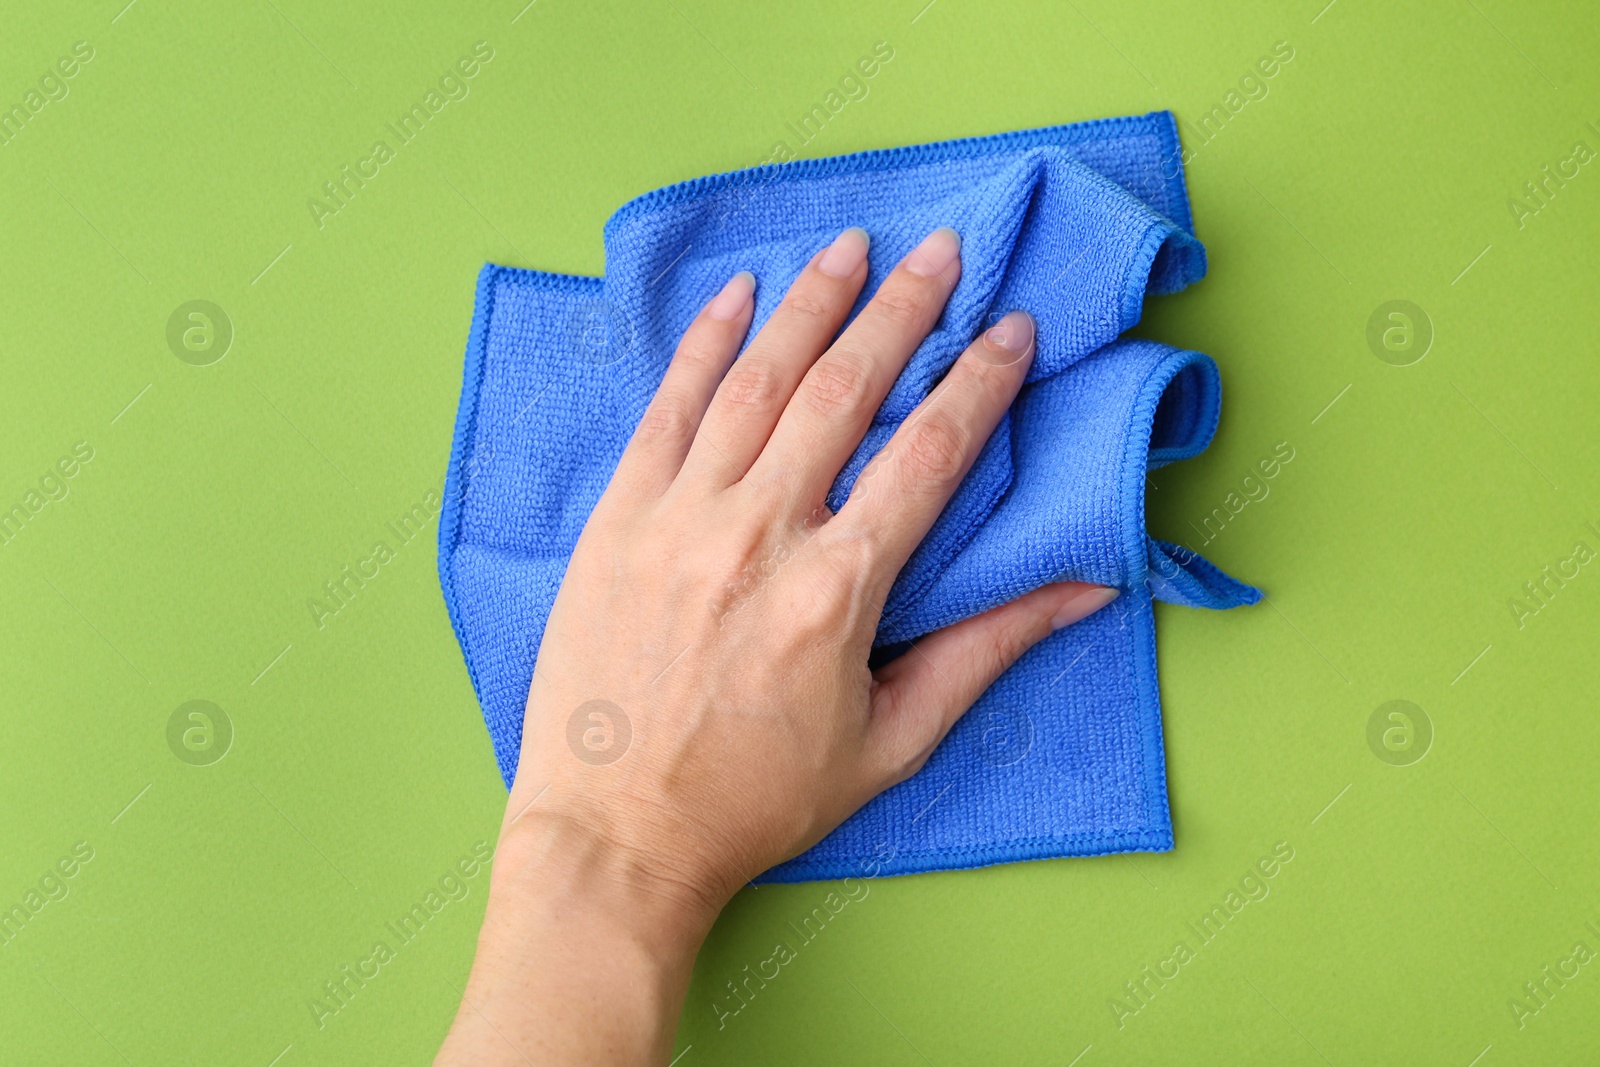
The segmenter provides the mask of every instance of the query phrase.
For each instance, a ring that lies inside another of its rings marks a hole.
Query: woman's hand
[[[868,658],[889,586],[942,510],[1017,393],[1033,357],[1033,320],[1015,311],[975,341],[859,478],[837,516],[823,501],[908,358],[932,329],[960,276],[959,237],[938,229],[893,271],[849,328],[839,332],[867,277],[868,235],[851,228],[813,259],[743,356],[734,361],[752,318],[754,278],[737,274],[693,322],[577,545],[547,623],[528,700],[518,774],[506,811],[479,951],[458,1017],[439,1063],[665,1063],[695,953],[722,906],[752,877],[811,846],[876,794],[916,772],[959,717],[1020,654],[1043,637],[1109,603],[1116,591],[1074,583],[1056,584],[922,638],[899,659],[869,671]]]

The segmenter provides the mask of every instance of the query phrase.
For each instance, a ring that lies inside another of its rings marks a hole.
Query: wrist
[[[638,852],[620,847],[587,822],[565,815],[529,811],[503,828],[492,871],[487,912],[462,1007],[437,1063],[449,1065],[548,1062],[579,1064],[665,1062],[699,948],[718,910],[662,878]]]
[[[678,876],[661,859],[627,843],[596,818],[561,812],[528,810],[503,827],[491,879],[491,909],[498,903],[502,918],[513,925],[557,921],[626,940],[662,967],[692,959],[726,901],[704,886]]]

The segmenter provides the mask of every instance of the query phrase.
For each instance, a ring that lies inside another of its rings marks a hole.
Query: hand
[[[695,953],[721,908],[748,879],[811,846],[876,794],[917,772],[965,709],[1032,643],[1107,604],[1117,591],[1074,583],[1055,584],[925,637],[900,658],[871,671],[867,662],[889,586],[950,498],[1021,386],[1034,352],[1032,318],[1014,311],[972,344],[867,469],[836,516],[823,501],[909,357],[931,330],[960,277],[959,237],[947,228],[933,232],[890,275],[849,328],[839,332],[867,277],[868,235],[852,228],[812,259],[764,328],[735,363],[753,314],[753,277],[737,274],[692,323],[578,543],[548,620],[527,705],[518,776],[508,802],[479,952],[459,1016],[438,1062],[665,1062]]]

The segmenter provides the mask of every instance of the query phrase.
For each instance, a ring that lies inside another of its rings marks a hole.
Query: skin
[[[753,313],[753,277],[737,274],[689,327],[612,480],[581,535],[547,623],[527,704],[519,769],[505,812],[475,964],[437,1064],[666,1064],[696,954],[720,910],[751,877],[807,849],[879,792],[916,773],[956,721],[1000,674],[1038,640],[1110,603],[1116,590],[1058,582],[922,638],[899,659],[869,670],[871,645],[891,583],[940,513],[1018,391],[1035,351],[1032,318],[1014,311],[972,344],[863,474],[836,516],[823,500],[911,353],[932,329],[960,276],[959,237],[939,229],[897,266],[849,328],[839,332],[867,277],[868,236],[853,228],[817,254],[737,362]]]

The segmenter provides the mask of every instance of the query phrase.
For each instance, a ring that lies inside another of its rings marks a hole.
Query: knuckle
[[[670,396],[659,396],[648,407],[639,424],[637,434],[640,439],[647,441],[679,440],[691,436],[694,430],[694,423],[682,398]]]
[[[923,738],[906,729],[899,729],[887,738],[881,748],[881,771],[891,785],[899,783],[911,777],[921,769],[931,755],[934,747]]]
[[[998,671],[1015,660],[1018,654],[1021,636],[1013,630],[1000,627],[987,627],[978,636],[971,662],[982,667]]]
[[[1019,376],[1019,368],[1024,369],[1017,358],[1009,358],[1002,362],[997,362],[985,357],[974,358],[964,355],[952,369],[953,386],[958,386],[981,404],[998,403],[1003,406],[1016,389],[1016,380]]]
[[[780,376],[776,368],[769,362],[760,359],[740,360],[724,380],[722,391],[723,400],[737,408],[761,407],[769,404],[780,389]]]
[[[877,314],[889,323],[899,326],[908,326],[920,324],[924,317],[927,301],[923,293],[914,289],[898,286],[885,286],[874,298],[872,302]]]
[[[725,358],[715,345],[704,343],[703,337],[694,343],[687,336],[677,350],[675,360],[694,373],[699,374],[721,368]]]
[[[820,294],[797,287],[786,296],[783,302],[783,306],[787,314],[797,318],[813,320],[830,318],[834,311],[834,303]]]
[[[942,483],[954,478],[961,470],[968,445],[968,432],[946,415],[930,413],[921,417],[909,428],[901,460],[906,474],[914,480]]]
[[[865,529],[848,527],[843,523],[826,526],[827,569],[850,583],[860,582],[881,568],[882,547],[877,539]]]
[[[840,616],[837,583],[827,575],[816,575],[808,582],[804,591],[795,597],[786,607],[788,617],[785,625],[805,644],[816,643],[838,634]]]
[[[855,408],[864,395],[868,378],[864,367],[856,359],[833,356],[818,363],[812,370],[805,394],[805,399],[817,413],[826,416]]]

